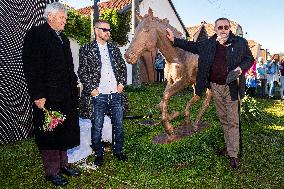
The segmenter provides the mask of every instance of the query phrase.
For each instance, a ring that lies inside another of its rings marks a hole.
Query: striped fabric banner
[[[44,22],[43,16],[43,12],[47,3],[54,2],[47,0],[34,0],[30,1],[24,0],[2,0],[0,3],[0,38],[1,36],[0,44],[0,144],[3,144],[20,140],[25,138],[31,134],[33,129],[32,122],[32,111],[29,96],[27,92],[27,89],[22,68],[22,53],[23,39],[25,34],[32,26],[40,24]]]

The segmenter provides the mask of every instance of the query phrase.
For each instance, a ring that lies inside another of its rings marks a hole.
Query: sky
[[[267,49],[271,54],[280,52],[284,53],[284,26],[283,22],[284,18],[284,0],[273,0],[269,1],[263,0],[172,0],[173,3],[183,23],[187,27],[198,25],[203,21],[210,23],[214,23],[215,20],[220,17],[226,17],[242,26],[244,37],[249,40],[253,40],[261,44],[263,49]],[[75,8],[80,8],[91,5],[93,4],[93,0],[61,0],[61,2],[65,3]]]

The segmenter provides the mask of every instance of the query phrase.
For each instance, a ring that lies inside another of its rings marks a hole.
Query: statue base
[[[157,122],[151,119],[147,120],[145,120],[141,122],[139,122],[139,125],[145,125],[152,126],[156,126],[160,124],[160,122]]]
[[[169,135],[166,133],[165,132],[158,135],[152,139],[152,143],[157,144],[165,144],[173,142],[179,140],[184,139],[182,138],[190,136],[196,133],[198,133],[205,129],[209,127],[209,124],[205,122],[200,122],[197,126],[197,130],[195,131],[194,132],[192,124],[186,125],[184,125],[180,127],[174,128],[174,130],[173,135]]]

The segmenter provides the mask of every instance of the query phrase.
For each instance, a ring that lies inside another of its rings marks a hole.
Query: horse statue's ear
[[[162,20],[163,23],[168,24],[169,24],[169,20],[166,18]]]
[[[152,19],[154,16],[153,15],[153,11],[149,6],[148,13],[148,17],[149,15]]]
[[[135,12],[135,16],[138,22],[142,22],[141,21],[143,17],[137,12]]]

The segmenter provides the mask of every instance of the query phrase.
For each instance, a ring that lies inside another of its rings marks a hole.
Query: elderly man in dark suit
[[[231,168],[237,169],[239,165],[238,155],[239,151],[240,135],[239,128],[239,99],[244,95],[245,79],[244,74],[253,64],[254,59],[250,50],[247,42],[244,38],[234,35],[231,31],[230,21],[226,18],[220,18],[215,21],[214,35],[206,40],[198,42],[189,41],[177,38],[175,38],[171,30],[167,28],[169,41],[173,42],[174,47],[175,46],[199,55],[197,79],[196,84],[196,97],[200,98],[205,88],[210,86],[212,90],[216,109],[224,132],[224,136],[226,147],[220,151],[224,154],[228,154]],[[234,79],[228,83],[226,80],[231,80],[231,75],[235,75]]]
[[[79,123],[77,105],[78,102],[77,77],[74,70],[73,60],[70,47],[70,43],[68,39],[62,32],[66,23],[67,15],[67,11],[61,3],[55,2],[51,4],[48,4],[45,10],[44,15],[47,21],[40,26],[31,28],[27,33],[24,39],[23,54],[23,67],[26,80],[33,107],[33,115],[35,139],[41,153],[45,170],[46,178],[54,184],[62,186],[68,183],[61,173],[71,176],[76,176],[80,174],[79,170],[71,168],[68,163],[67,149],[78,146],[80,142]],[[42,127],[44,120],[44,115],[43,108],[59,111],[66,115],[66,119],[62,124],[57,126],[53,131],[43,131]]]

